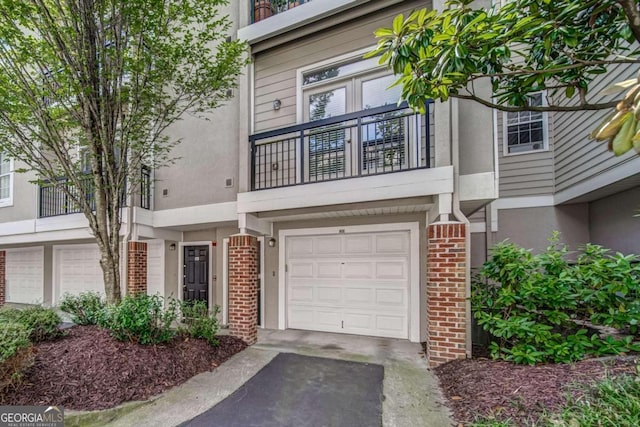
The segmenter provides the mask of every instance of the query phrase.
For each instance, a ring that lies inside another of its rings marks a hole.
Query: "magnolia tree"
[[[622,93],[619,100],[603,100],[602,94],[594,94],[589,91],[594,79],[611,72],[613,67],[626,67],[636,70],[640,61],[640,13],[636,0],[512,0],[499,7],[483,8],[469,0],[451,0],[446,3],[443,11],[421,9],[406,17],[398,15],[391,27],[377,30],[378,46],[370,55],[381,55],[381,63],[387,63],[400,77],[397,83],[402,85],[402,96],[411,106],[423,110],[427,99],[446,100],[451,97],[476,101],[486,106],[509,112],[530,111],[552,111],[613,110],[592,133],[591,137],[600,141],[608,141],[610,149],[618,156],[634,148],[640,155],[640,78],[617,83],[608,89],[605,94]],[[531,94],[546,90],[546,104],[531,105]],[[483,96],[479,86],[492,85],[492,97]]]
[[[219,10],[227,4],[226,0],[32,0],[0,0],[0,150],[37,177],[37,182],[63,192],[70,206],[84,213],[99,248],[108,302],[117,303],[120,299],[119,248],[123,198],[139,181],[142,164],[158,167],[171,161],[171,148],[180,141],[168,136],[167,128],[188,113],[204,116],[228,98],[246,61],[245,44],[229,39],[231,22]]]

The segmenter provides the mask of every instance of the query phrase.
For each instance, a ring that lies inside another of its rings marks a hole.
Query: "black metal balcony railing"
[[[82,213],[81,209],[64,190],[64,187],[73,194],[77,191],[74,185],[61,176],[55,183],[46,183],[39,187],[39,218],[58,216],[78,213]],[[151,173],[150,168],[143,166],[141,171],[140,200],[140,207],[146,209],[150,209],[151,203]],[[95,210],[94,186],[92,177],[88,175],[81,180],[82,193],[86,195],[91,209]],[[126,207],[127,203],[126,191],[122,190],[121,205]]]
[[[403,104],[399,107],[394,104],[261,133],[250,136],[251,152],[251,189],[257,190],[355,177],[383,174],[430,167],[431,162],[430,131],[430,113],[426,115],[417,114]],[[427,110],[431,110],[429,102]]]
[[[249,0],[251,13],[251,24],[268,18],[274,15],[281,13],[305,3],[312,1],[310,0]]]

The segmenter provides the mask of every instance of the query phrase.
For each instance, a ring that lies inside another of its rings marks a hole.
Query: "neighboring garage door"
[[[6,251],[6,301],[13,303],[40,304],[44,302],[44,247],[36,247],[32,248],[10,249]]]
[[[408,338],[410,270],[409,266],[410,238],[408,232],[388,232],[288,237],[286,241],[287,301],[287,324],[288,328],[400,338]]]
[[[61,297],[66,293],[76,295],[82,292],[94,291],[104,295],[104,287],[103,274],[99,262],[100,257],[97,245],[93,244],[86,245],[72,245],[58,246],[54,247],[54,268],[56,281],[54,285],[56,290],[55,301],[59,302]]]

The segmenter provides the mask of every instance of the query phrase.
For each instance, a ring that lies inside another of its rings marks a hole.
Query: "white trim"
[[[164,227],[176,227],[188,225],[216,223],[219,222],[237,222],[237,217],[236,213],[237,207],[237,201],[218,203],[213,204],[163,210],[153,212],[153,227],[161,228]]]
[[[371,0],[324,0],[318,1],[308,2],[286,11],[269,17],[263,20],[239,29],[237,33],[238,39],[246,41],[253,44],[284,33],[304,26],[319,20],[336,14],[344,10],[356,7],[371,2]],[[402,0],[385,0],[388,5],[400,2]]]
[[[36,243],[42,243],[48,241],[82,240],[85,239],[94,239],[94,236],[90,232],[88,228],[83,229],[67,230],[62,230],[14,235],[0,237],[0,245]]]
[[[542,112],[543,148],[539,149],[535,149],[513,153],[509,153],[508,144],[508,112],[503,112],[502,140],[503,144],[503,156],[508,157],[550,151],[549,131],[548,120],[548,112]],[[541,91],[530,94],[530,95],[541,94],[541,106],[547,106],[547,91]]]
[[[229,242],[229,238],[224,238],[223,241],[222,281],[223,288],[222,307],[222,325],[228,325],[228,260]]]
[[[165,250],[166,246],[165,240],[161,239],[154,239],[150,240],[144,240],[140,242],[147,243],[147,295],[154,295],[149,293],[149,271],[148,267],[149,251],[149,244],[161,244],[160,259],[161,267],[161,277],[160,281],[162,290],[161,296],[164,298],[168,295],[165,295],[166,289],[165,285],[166,283],[166,273],[165,268],[166,258],[166,254]]]
[[[286,252],[286,237],[296,236],[350,233],[369,233],[392,231],[409,231],[411,252],[409,257],[410,261],[409,319],[409,341],[414,342],[420,342],[420,249],[420,226],[418,222],[398,223],[363,225],[298,229],[279,230],[279,254],[278,267],[279,271],[278,286],[278,329],[286,329],[286,274],[285,270]]]
[[[585,195],[614,183],[621,181],[633,175],[637,174],[640,169],[640,157],[635,155],[627,159],[623,164],[619,164],[603,172],[599,173],[556,193],[554,197],[555,204],[560,204]]]
[[[258,236],[257,238],[260,244],[260,263],[259,267],[260,281],[260,314],[261,312],[260,321],[260,328],[265,328],[265,290],[264,286],[265,278],[265,268],[264,256],[265,236]]]
[[[196,241],[184,242],[180,241],[178,245],[179,252],[178,257],[178,300],[183,301],[184,266],[184,246],[207,246],[208,248],[208,284],[208,305],[211,309],[213,306],[213,279],[212,281],[213,273],[213,260],[214,256],[213,251],[214,246],[212,245],[213,241]]]
[[[36,226],[35,224],[35,220],[21,220],[23,221],[4,222],[0,223],[0,236],[9,236],[21,234],[35,233]]]
[[[13,158],[9,158],[9,172],[5,175],[9,177],[9,197],[0,200],[0,208],[13,206],[14,185],[14,181],[15,171],[14,172],[15,164]]]

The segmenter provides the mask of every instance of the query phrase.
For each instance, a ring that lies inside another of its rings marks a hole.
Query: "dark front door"
[[[192,301],[201,300],[208,303],[208,280],[209,250],[208,246],[185,246],[184,251],[183,292],[183,299],[186,301]]]

